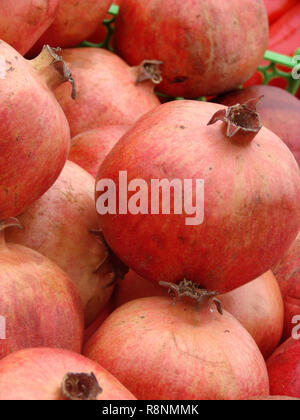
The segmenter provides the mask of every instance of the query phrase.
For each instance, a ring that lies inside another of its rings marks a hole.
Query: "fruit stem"
[[[218,311],[222,315],[223,313],[222,304],[216,297],[219,293],[216,291],[209,291],[203,288],[199,285],[185,279],[178,284],[161,281],[160,280],[159,285],[163,287],[167,287],[169,295],[173,298],[173,305],[177,304],[176,303],[176,299],[181,299],[182,296],[187,297],[196,300],[197,304],[201,303],[208,302],[209,304],[214,303]]]
[[[10,218],[4,219],[0,221],[0,248],[4,248],[6,247],[5,236],[5,229],[9,227],[17,227],[22,230],[22,226],[18,219],[12,217]]]
[[[103,390],[100,386],[95,375],[92,371],[90,374],[86,373],[67,373],[64,377],[61,386],[61,390],[64,397],[69,400],[96,400],[99,394],[103,392]]]
[[[163,63],[162,61],[154,60],[144,60],[140,65],[132,68],[136,76],[136,84],[141,83],[147,81],[151,81],[154,85],[159,84],[162,82],[162,77],[161,66]]]
[[[32,66],[45,80],[48,86],[52,89],[64,82],[70,82],[72,86],[72,91],[71,96],[74,100],[76,97],[76,89],[74,80],[70,71],[64,60],[57,53],[62,50],[59,48],[52,48],[48,45],[44,45],[44,46],[40,54],[35,58],[29,62]]]
[[[247,134],[249,141],[252,141],[257,133],[259,132],[262,127],[262,125],[259,114],[256,109],[257,105],[263,97],[262,96],[248,100],[245,104],[237,104],[226,109],[223,109],[216,112],[208,123],[207,125],[211,125],[216,123],[218,121],[224,122],[227,126],[226,135],[231,138],[241,131],[242,133]],[[252,135],[248,136],[250,132]]]

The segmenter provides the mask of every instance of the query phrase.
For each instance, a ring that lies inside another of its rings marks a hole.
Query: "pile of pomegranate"
[[[184,8],[178,0],[2,0],[0,8],[0,400],[300,400],[300,99],[278,86],[255,85],[251,82],[269,44],[269,27],[294,7],[297,2],[252,0],[185,0]]]

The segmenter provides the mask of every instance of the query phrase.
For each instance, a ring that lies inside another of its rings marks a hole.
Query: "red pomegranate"
[[[231,92],[214,100],[216,102],[227,106],[231,106],[237,103],[243,103],[250,99],[255,97],[264,96],[263,100],[259,103],[257,108],[261,118],[263,125],[271,130],[281,138],[287,145],[293,153],[300,167],[300,121],[298,117],[300,113],[300,101],[288,92],[275,86],[255,85],[257,86],[251,86],[244,89]]]
[[[78,87],[78,92],[76,102],[69,100],[70,92],[68,87],[58,87],[55,91],[56,98],[62,107],[69,121],[72,136],[88,130],[108,125],[131,125],[142,115],[158,106],[160,103],[153,91],[155,84],[149,78],[160,81],[158,66],[148,62],[141,66],[131,68],[118,56],[104,49],[90,48],[78,48],[63,51],[62,55],[69,65]],[[151,74],[147,75],[148,70]]]
[[[0,135],[1,139],[0,152],[0,220],[9,217],[18,215],[50,188],[57,178],[65,163],[69,149],[70,137],[69,127],[65,116],[49,87],[53,87],[67,79],[72,80],[70,73],[56,52],[48,47],[44,48],[40,56],[30,62],[26,60],[4,41],[0,41]]]
[[[97,230],[97,215],[94,202],[94,180],[91,175],[74,163],[68,160],[61,174],[53,186],[23,214],[19,217],[23,230],[9,229],[7,233],[7,240],[28,247],[37,251],[50,259],[66,272],[74,284],[79,293],[84,306],[86,326],[94,321],[110,298],[113,288],[105,287],[115,279],[114,269],[110,262],[107,248],[101,239],[91,232]]]
[[[223,308],[234,316],[250,334],[254,339],[260,350],[265,358],[269,357],[279,343],[282,336],[284,312],[282,297],[277,281],[270,270],[257,279],[227,293],[217,297],[222,302]],[[154,296],[168,296],[168,289],[144,279],[131,270],[117,286],[114,292],[111,304],[113,309],[117,308],[123,304],[135,299]]]
[[[23,55],[29,51],[29,50],[51,24],[53,22],[60,0],[31,0],[29,3],[28,0],[1,0],[0,5],[0,38],[16,49],[19,53]]]
[[[268,42],[268,20],[266,11],[262,0],[243,0],[212,1],[204,0],[185,0],[185,8],[176,0],[122,0],[119,14],[116,20],[114,42],[117,52],[131,65],[136,65],[143,60],[154,57],[163,62],[163,83],[158,87],[160,91],[170,95],[191,98],[214,95],[236,88],[245,81],[253,74],[263,58]]]
[[[299,376],[300,368],[300,336],[295,339],[292,337],[279,346],[267,362],[267,365],[270,382],[270,395],[286,395],[292,397],[300,398],[300,374]]]
[[[168,297],[150,297],[129,302],[112,313],[87,343],[84,350],[86,356],[98,362],[120,380],[138,399],[155,400],[165,400],[240,399],[269,394],[268,380],[265,363],[253,339],[234,317],[225,311],[222,316],[206,304],[200,305],[197,310],[193,303],[178,301],[174,307]]]
[[[258,115],[251,108],[251,104],[226,109],[216,104],[193,101],[175,101],[162,105],[142,118],[122,137],[103,162],[98,173],[96,185],[96,204],[101,228],[109,245],[122,261],[144,278],[156,282],[164,281],[177,283],[185,278],[199,284],[205,288],[223,293],[234,289],[260,276],[278,261],[294,240],[300,227],[300,171],[292,154],[281,140],[273,133],[264,127],[258,132],[240,130],[240,123],[251,131],[258,121]],[[227,119],[228,124],[218,122],[214,125],[207,126],[215,112],[219,117]],[[164,188],[164,209],[158,182],[163,180]],[[102,192],[107,186],[107,180],[111,181],[109,190]],[[183,190],[186,195],[184,207],[182,203]],[[168,207],[169,189],[170,193],[170,208]],[[202,196],[204,180],[204,203]],[[194,201],[191,207],[191,196]]]
[[[295,326],[294,317],[299,317],[299,323],[300,321],[300,232],[295,241],[290,248],[277,265],[273,269],[279,284],[284,301],[285,311],[284,338],[289,338],[293,329]]]
[[[66,274],[52,262],[34,250],[19,245],[5,243],[3,229],[8,226],[17,224],[16,219],[8,219],[1,222],[0,273],[0,285],[1,289],[0,302],[1,328],[0,346],[0,358],[18,350],[31,347],[49,347],[64,348],[77,352],[81,351],[83,335],[83,312],[80,299],[72,283]]]
[[[107,371],[99,365],[83,356],[66,350],[47,348],[32,348],[19,351],[8,356],[0,361],[0,400],[90,400],[94,399],[101,400],[135,400],[136,398],[117,380]]]
[[[270,24],[272,23],[282,16],[285,12],[293,7],[298,1],[299,0],[263,0],[268,14]]]
[[[111,149],[130,127],[127,126],[112,125],[83,132],[74,137],[71,142],[71,147],[68,159],[76,163],[88,172],[95,178],[102,162]]]
[[[53,23],[43,34],[30,53],[34,53],[40,49],[44,44],[48,44],[53,47],[61,46],[61,48],[72,47],[83,41],[93,34],[99,24],[104,18],[113,0],[64,0],[59,2],[59,8]]]

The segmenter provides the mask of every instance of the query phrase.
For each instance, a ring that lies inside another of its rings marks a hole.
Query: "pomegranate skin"
[[[33,48],[31,53],[37,53],[45,43],[53,47],[59,47],[63,48],[76,46],[77,44],[86,39],[96,30],[99,24],[104,18],[113,0],[64,0],[59,3],[58,10],[53,23],[42,35]]]
[[[84,350],[86,356],[98,362],[120,380],[138,399],[155,400],[199,400],[240,399],[269,394],[268,378],[264,361],[253,339],[240,324],[227,312],[220,316],[216,310],[210,311],[207,304],[195,311],[194,303],[178,301],[174,307],[170,298],[160,297],[153,297],[132,301],[122,306],[111,314],[87,343]]]
[[[19,351],[8,356],[0,361],[0,400],[66,400],[61,391],[61,384],[65,375],[70,372],[75,373],[94,373],[103,392],[98,395],[97,400],[135,400],[136,398],[118,381],[107,371],[96,363],[79,354],[67,350],[47,348],[33,348]]]
[[[43,194],[55,181],[62,169],[66,161],[70,145],[70,130],[65,116],[52,93],[48,88],[44,78],[44,74],[40,74],[33,66],[31,62],[26,60],[4,41],[0,41],[0,55],[5,61],[1,64],[0,91],[0,136],[1,140],[0,149],[0,220],[8,217],[12,217],[21,213]]]
[[[130,68],[120,57],[103,49],[89,48],[66,49],[61,54],[69,65],[76,83],[78,92],[75,104],[70,98],[70,90],[68,86],[59,86],[55,91],[56,98],[66,114],[71,130],[72,137],[84,131],[108,125],[132,125],[139,117],[158,106],[160,102],[154,93],[154,84],[150,81],[136,83],[137,74],[136,69]]]
[[[68,159],[79,165],[88,172],[89,172],[95,179],[100,166],[106,156],[112,148],[125,133],[130,128],[127,126],[107,126],[83,132],[72,138],[70,151]]]
[[[247,100],[264,95],[264,96],[260,103],[258,104],[257,109],[260,115],[263,125],[268,128],[280,137],[291,150],[300,167],[300,121],[298,117],[300,113],[300,101],[288,92],[275,86],[255,85],[236,91],[234,91],[220,97],[214,99],[214,102],[228,106],[234,105],[237,103],[245,103]]]
[[[262,60],[268,43],[268,20],[263,1],[241,0],[213,0],[185,0],[185,8],[176,0],[124,0],[121,4],[115,26],[114,43],[117,53],[131,65],[136,65],[144,59],[153,57],[164,62],[163,75],[163,81],[157,90],[170,95],[191,98],[214,95],[236,88],[252,75]]]
[[[72,283],[66,274],[52,262],[34,250],[15,244],[1,244],[0,256],[1,278],[0,314],[6,320],[6,338],[0,341],[0,358],[18,350],[31,347],[50,347],[63,348],[77,352],[81,351],[83,336],[83,311],[80,299]]]
[[[91,175],[74,163],[67,160],[65,167],[54,185],[38,200],[29,207],[19,218],[24,229],[20,230],[13,228],[6,229],[6,241],[16,243],[31,248],[49,258],[65,271],[72,281],[80,295],[84,308],[86,326],[95,320],[110,298],[113,288],[104,287],[112,281],[112,273],[106,272],[95,272],[105,257],[107,250],[105,245],[94,235],[89,231],[97,229],[97,215],[94,202],[94,180]]]
[[[300,231],[297,238],[283,257],[273,269],[274,273],[279,284],[284,301],[285,309],[284,339],[290,338],[293,328],[295,327],[295,323],[293,323],[293,318],[300,315]]]
[[[300,398],[300,377],[299,373],[300,369],[300,340],[291,337],[280,346],[275,351],[267,362],[267,365],[270,382],[270,395],[284,395],[297,398]]]
[[[9,44],[14,48],[22,55],[28,52],[29,50],[50,25],[53,22],[60,0],[31,0],[29,3],[28,0],[1,0],[0,5],[0,38]]]
[[[250,282],[230,292],[217,297],[222,303],[223,308],[234,316],[238,320],[254,339],[265,359],[269,357],[281,340],[283,328],[284,314],[283,302],[280,290],[277,282],[272,272],[268,271],[257,279]],[[134,271],[130,270],[123,280],[119,282],[114,292],[111,302],[112,309],[115,309],[126,303],[135,299],[154,296],[168,296],[168,289],[146,280],[136,274]]]
[[[96,179],[111,179],[116,185],[116,201],[118,210],[119,184],[119,171],[127,170],[128,184],[133,178],[146,180],[150,196],[150,180],[199,179],[204,181],[204,223],[194,226],[186,225],[186,214],[174,214],[171,206],[171,215],[152,214],[149,197],[149,214],[111,214],[99,215],[100,226],[109,245],[120,258],[139,275],[154,282],[165,281],[178,283],[185,278],[199,284],[208,289],[226,293],[258,277],[278,262],[295,238],[300,226],[300,172],[294,157],[287,147],[274,133],[263,127],[251,142],[242,132],[230,140],[225,134],[226,126],[222,123],[206,126],[213,114],[224,107],[215,104],[192,101],[175,101],[161,106],[142,118],[122,137],[103,162]],[[96,203],[101,192],[96,191]],[[133,194],[128,193],[128,202]]]

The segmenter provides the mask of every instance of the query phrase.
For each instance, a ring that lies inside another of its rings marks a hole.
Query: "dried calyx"
[[[145,81],[150,80],[155,84],[160,84],[162,81],[162,76],[161,67],[163,63],[162,61],[152,60],[145,60],[136,68],[137,70],[137,77],[136,82],[139,83]]]
[[[238,104],[216,112],[211,119],[208,124],[209,125],[216,123],[218,121],[222,121],[227,124],[227,136],[231,138],[240,131],[247,133],[258,133],[262,127],[261,120],[256,108],[258,103],[264,97],[262,96],[255,98],[251,99],[244,104]]]
[[[99,394],[103,392],[103,390],[100,386],[95,375],[92,371],[91,373],[67,373],[64,377],[61,386],[61,390],[64,397],[70,400],[96,400]]]
[[[128,266],[123,263],[111,249],[106,242],[102,230],[90,230],[90,233],[97,237],[105,247],[105,253],[104,257],[99,264],[94,273],[100,273],[104,275],[111,274],[112,280],[104,287],[107,288],[115,285],[118,281],[122,280],[129,270]]]
[[[37,57],[30,61],[32,67],[40,73],[43,73],[45,79],[47,84],[52,88],[62,83],[67,82],[71,82],[72,88],[71,96],[74,100],[76,97],[76,89],[74,80],[70,71],[67,65],[63,59],[58,54],[61,50],[61,48],[52,48],[48,45],[44,45],[44,46],[41,52]]]
[[[160,286],[167,287],[169,295],[173,298],[173,305],[177,304],[176,303],[176,299],[181,299],[181,297],[187,297],[193,299],[198,303],[206,302],[215,304],[218,311],[221,315],[223,314],[222,303],[216,297],[219,293],[216,291],[209,291],[203,288],[199,285],[185,279],[178,284],[161,281],[159,283]]]

